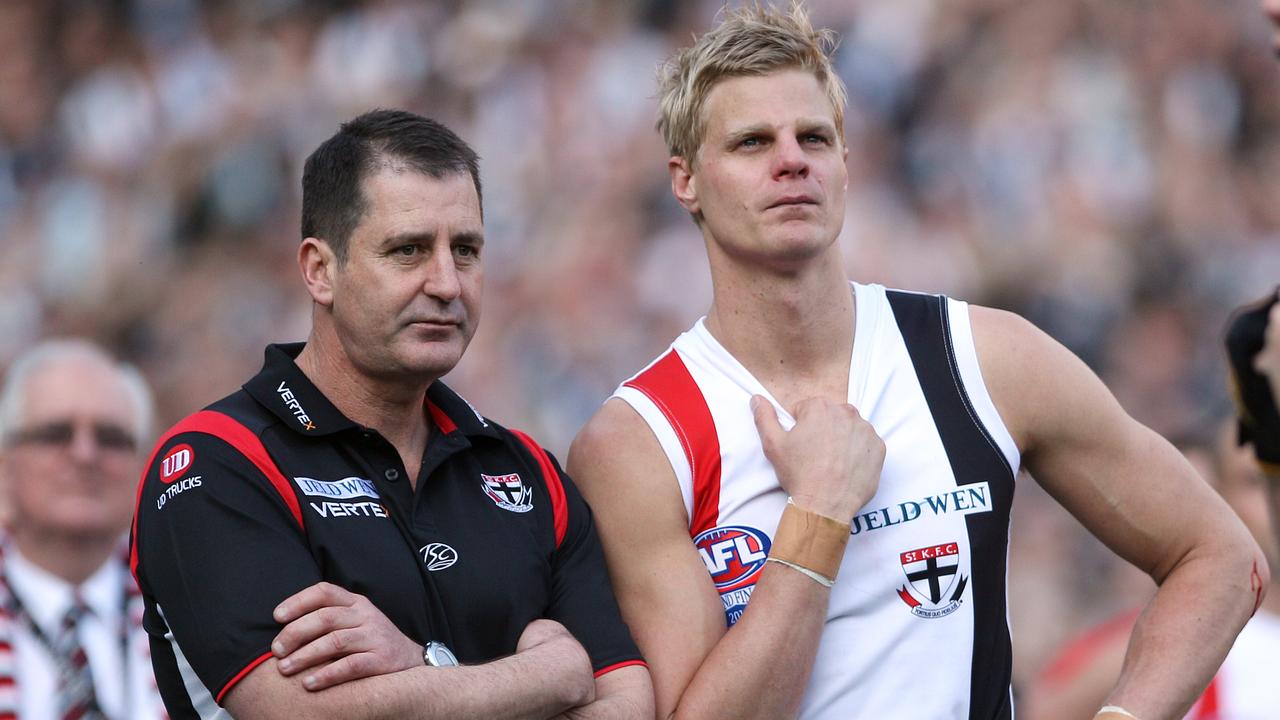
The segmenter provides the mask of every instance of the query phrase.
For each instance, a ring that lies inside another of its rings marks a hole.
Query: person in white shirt
[[[147,441],[152,411],[151,395],[140,375],[85,340],[58,339],[42,342],[15,359],[0,390],[0,496],[6,511],[4,536],[0,548],[0,716],[36,720],[47,718],[162,718],[141,623],[142,604],[126,563],[124,538],[130,521],[143,441]]]

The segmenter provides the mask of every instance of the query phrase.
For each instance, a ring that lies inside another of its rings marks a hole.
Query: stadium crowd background
[[[662,57],[711,25],[719,0],[481,0],[449,2],[254,0],[8,0],[0,4],[0,368],[38,337],[71,334],[90,336],[139,366],[157,390],[161,426],[229,392],[258,368],[266,342],[304,339],[309,307],[296,269],[301,161],[338,123],[372,107],[404,107],[445,121],[482,154],[487,234],[484,322],[464,362],[447,380],[487,414],[537,435],[562,458],[574,433],[610,391],[704,312],[711,295],[700,236],[669,193],[664,149],[655,131],[654,70]],[[837,65],[849,88],[850,188],[843,241],[852,277],[942,293],[1023,313],[1079,354],[1104,378],[1132,414],[1180,444],[1205,443],[1228,406],[1219,338],[1230,307],[1266,291],[1280,276],[1280,78],[1265,22],[1254,0],[879,0],[811,0],[815,20],[842,33]],[[1063,638],[1145,597],[1150,582],[1114,559],[1029,481],[1015,504],[1011,580],[1017,680],[1025,681]]]

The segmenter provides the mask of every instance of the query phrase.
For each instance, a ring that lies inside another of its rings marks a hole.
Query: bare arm
[[[402,634],[367,598],[328,583],[318,583],[283,601],[274,613],[275,620],[286,624],[272,644],[279,675],[296,677],[303,687],[314,693],[365,679],[419,675],[423,668],[422,647]],[[543,718],[563,710],[561,717],[588,720],[652,718],[652,690],[647,669],[642,666],[620,668],[591,681],[589,661],[583,649],[559,623],[539,619],[528,626],[519,641],[516,655],[502,663],[533,651],[545,654],[543,644],[559,645],[560,657],[547,657],[567,671],[581,665],[578,672],[563,672],[564,677],[556,679],[553,667],[543,672],[541,683],[561,684],[560,693],[550,693],[554,705],[527,704],[520,699],[528,694],[498,678],[457,678],[453,668],[427,668],[446,672],[448,682],[500,682],[496,686],[518,691],[510,698],[489,698],[473,705],[474,697],[464,692],[449,706],[461,709],[440,708],[443,717],[486,717],[492,712],[504,718],[514,711],[495,709],[495,705],[516,707],[530,714],[509,716]],[[524,673],[518,666],[497,668],[493,664],[465,667],[466,671],[488,667],[503,673]],[[427,678],[440,681],[441,676],[428,673]],[[450,688],[437,688],[434,692],[451,692]]]
[[[1128,416],[1094,374],[1073,354],[1018,316],[976,306],[970,311],[983,374],[1004,420],[1022,449],[1027,467],[1046,490],[1111,549],[1150,575],[1160,588],[1139,617],[1130,640],[1120,678],[1107,700],[1145,719],[1181,717],[1207,685],[1264,593],[1269,572],[1260,550],[1233,512],[1169,443]]]
[[[591,703],[570,709],[558,717],[569,720],[651,720],[654,716],[653,689],[648,670],[639,666],[630,666],[615,670],[597,678],[595,682],[595,700]]]
[[[297,676],[308,691],[319,691],[366,678],[385,676],[423,668],[422,646],[402,634],[367,598],[323,581],[289,597],[277,607],[273,617],[285,625],[272,644],[280,675]],[[565,678],[564,697],[569,699],[577,691],[586,703],[569,708],[562,717],[591,720],[652,718],[652,690],[647,670],[642,666],[620,668],[594,680],[594,693],[581,685],[591,677],[578,672]],[[517,654],[547,642],[572,643],[564,646],[568,666],[576,665],[585,652],[561,625],[553,621],[541,620],[531,623],[520,638]],[[533,717],[546,717],[535,708]]]
[[[451,718],[480,720],[497,717],[541,720],[584,701],[573,675],[587,672],[585,653],[577,660],[562,641],[551,640],[486,665],[444,668],[421,666],[391,674],[373,676],[318,691],[307,691],[297,676],[287,677],[280,673],[272,656],[234,686],[224,700],[224,705],[236,718]]]
[[[720,598],[688,534],[688,522],[674,474],[656,438],[638,415],[621,401],[609,401],[576,439],[569,455],[569,471],[592,506],[623,615],[648,662],[653,679],[657,718],[775,718],[795,715],[810,672],[825,619],[829,590],[801,573],[775,563],[766,563],[742,618],[728,631]],[[767,402],[756,416],[768,455],[795,501],[830,517],[848,519],[874,492],[883,458],[883,443],[851,407],[817,400],[803,402],[797,409],[798,424],[791,433],[783,432]],[[833,487],[820,487],[814,480],[838,478]]]

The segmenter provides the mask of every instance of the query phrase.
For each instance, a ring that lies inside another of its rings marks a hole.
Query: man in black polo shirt
[[[477,155],[446,127],[403,111],[374,111],[349,122],[307,159],[303,181],[303,236],[298,262],[313,303],[313,328],[306,344],[270,346],[262,371],[241,390],[182,421],[160,439],[140,489],[131,562],[143,592],[156,676],[171,717],[520,717],[639,717],[653,714],[648,674],[617,610],[588,508],[555,461],[530,438],[485,419],[438,380],[458,363],[479,321],[483,235]]]

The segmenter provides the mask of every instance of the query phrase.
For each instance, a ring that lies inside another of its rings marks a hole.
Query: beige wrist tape
[[[1139,720],[1136,716],[1123,708],[1118,706],[1109,705],[1101,708],[1095,716],[1095,720],[1099,718],[1126,718],[1134,720]]]
[[[769,553],[770,557],[786,563],[808,569],[830,580],[835,580],[850,534],[850,525],[799,507],[788,501],[781,518]]]

